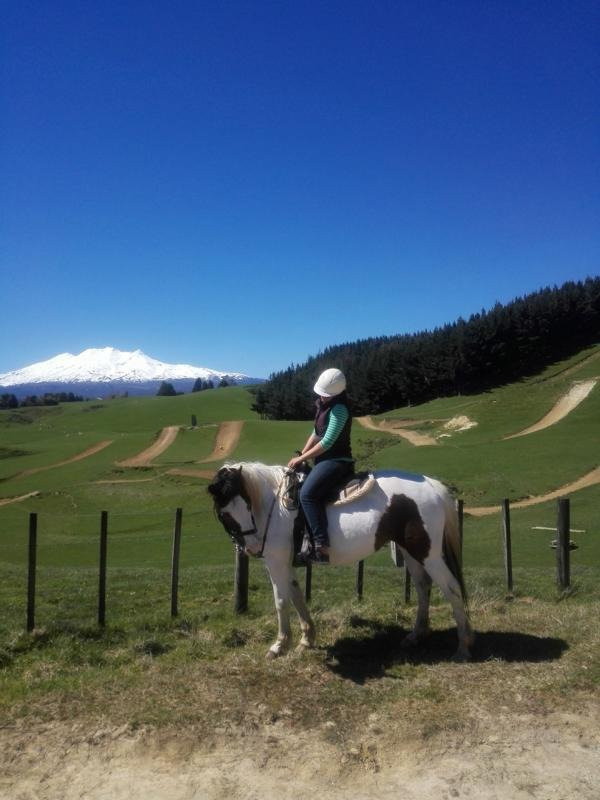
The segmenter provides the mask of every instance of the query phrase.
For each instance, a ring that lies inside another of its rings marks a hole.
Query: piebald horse
[[[327,506],[331,565],[348,565],[363,559],[392,541],[399,547],[414,582],[418,597],[418,608],[414,627],[405,640],[405,645],[414,645],[429,632],[429,594],[433,579],[451,605],[457,626],[459,645],[454,659],[468,660],[474,637],[465,607],[466,595],[460,567],[458,519],[454,500],[442,483],[426,476],[394,471],[376,471],[376,483],[369,493],[347,504]],[[219,470],[208,487],[219,519],[233,540],[250,555],[263,557],[272,583],[278,619],[278,637],[267,653],[269,659],[286,653],[291,643],[289,605],[290,599],[299,616],[302,633],[300,648],[314,647],[315,628],[293,569],[293,524],[298,510],[289,510],[280,500],[287,468],[256,463],[227,464]]]

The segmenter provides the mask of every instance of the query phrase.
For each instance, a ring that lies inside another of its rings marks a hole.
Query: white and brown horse
[[[468,659],[474,637],[465,607],[465,591],[460,568],[458,522],[455,504],[447,489],[438,481],[425,476],[393,471],[375,472],[376,484],[368,494],[341,506],[329,505],[327,511],[330,542],[330,564],[347,565],[363,559],[390,542],[395,542],[402,553],[415,585],[418,596],[418,607],[414,629],[406,638],[406,644],[414,644],[427,634],[429,627],[429,592],[432,580],[437,584],[452,607],[458,630],[459,645],[455,657],[459,660]],[[291,599],[299,615],[302,632],[300,647],[313,647],[315,640],[315,628],[293,570],[293,524],[297,511],[287,509],[280,499],[282,486],[287,470],[283,467],[252,463],[224,465],[217,473],[207,489],[213,498],[217,515],[232,538],[250,555],[263,557],[272,582],[279,627],[277,639],[266,654],[271,658],[281,655],[289,648],[291,641],[289,605]]]

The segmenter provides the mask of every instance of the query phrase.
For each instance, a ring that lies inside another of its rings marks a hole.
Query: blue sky
[[[599,274],[600,228],[598,99],[600,7],[596,2],[493,2],[300,2],[194,2],[21,0],[2,4],[0,165],[1,237],[0,372],[87,347],[139,348],[159,359],[265,376],[328,346],[360,338],[428,329],[546,286]]]

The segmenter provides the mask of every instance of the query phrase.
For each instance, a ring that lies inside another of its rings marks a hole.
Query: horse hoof
[[[420,644],[423,639],[428,635],[429,631],[428,630],[420,633],[413,631],[404,638],[401,643],[401,648],[406,649],[413,648]]]
[[[457,651],[452,658],[453,663],[468,663],[471,659],[471,653],[462,651]]]
[[[271,649],[267,651],[266,656],[266,660],[271,661],[277,659],[280,655],[280,653],[272,650]]]

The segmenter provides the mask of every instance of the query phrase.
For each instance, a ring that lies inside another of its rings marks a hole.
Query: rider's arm
[[[301,452],[301,455],[305,455],[319,440],[319,438],[313,428],[313,431],[309,437]]]
[[[328,425],[324,435],[320,441],[324,451],[330,448],[335,442],[339,436],[349,416],[348,409],[343,404],[338,404],[333,406],[329,415]]]
[[[324,435],[320,441],[314,430],[309,438],[301,454],[302,459],[308,459],[316,457],[322,454],[334,444],[344,426],[349,415],[347,408],[343,404],[339,404],[332,407],[329,417],[328,425]],[[301,460],[301,458],[290,460],[288,466],[295,466],[295,464]]]

